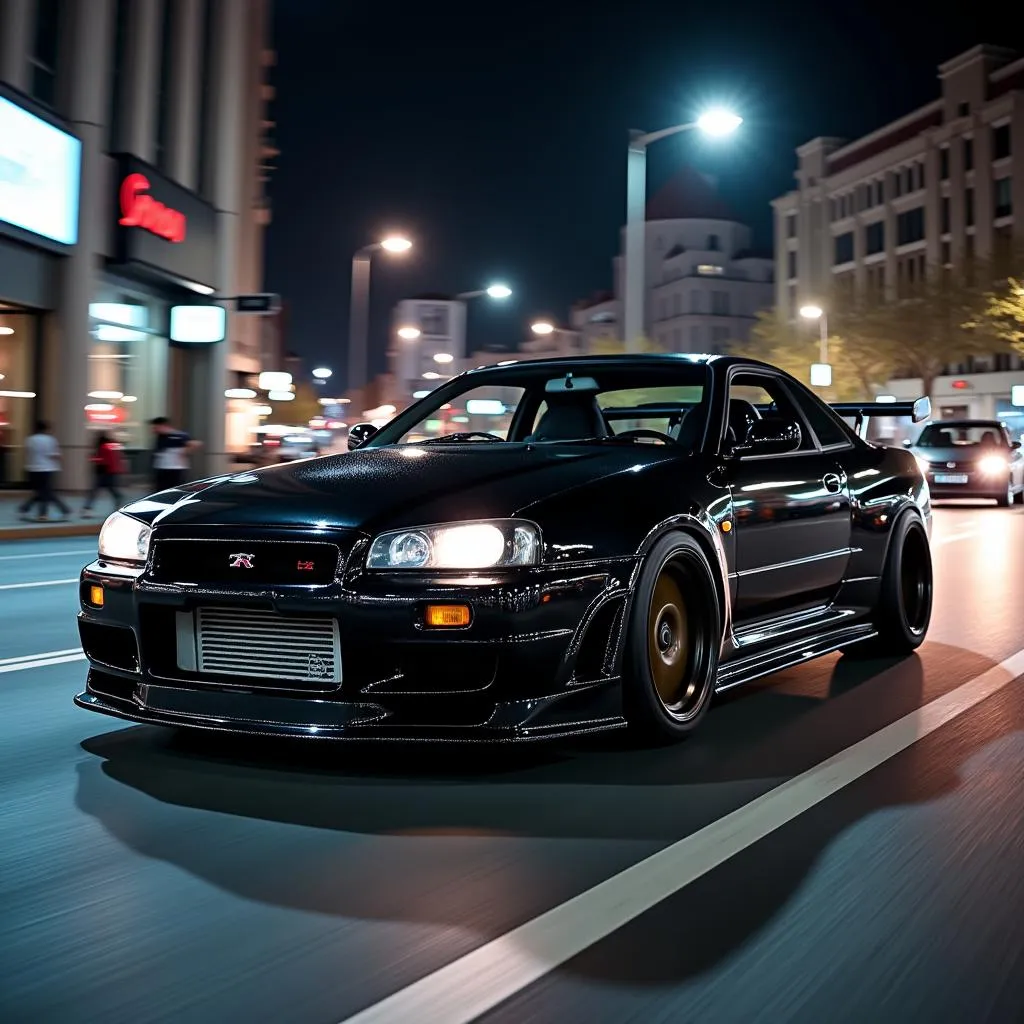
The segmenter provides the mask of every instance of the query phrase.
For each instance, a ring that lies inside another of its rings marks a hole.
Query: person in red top
[[[84,519],[90,516],[92,504],[101,490],[107,490],[113,499],[115,510],[121,506],[122,498],[118,488],[119,481],[126,468],[121,444],[112,439],[106,432],[100,432],[97,437],[95,450],[91,458],[93,466],[93,485],[87,497],[81,512]]]

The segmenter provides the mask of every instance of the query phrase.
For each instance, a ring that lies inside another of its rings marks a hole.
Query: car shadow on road
[[[691,742],[671,748],[639,749],[611,737],[570,746],[504,751],[371,750],[184,741],[160,730],[139,726],[96,735],[81,744],[94,758],[78,763],[77,806],[138,855],[167,863],[245,900],[365,921],[416,922],[473,931],[474,944],[494,938],[523,920],[709,823],[992,665],[963,651],[934,644],[900,663],[828,658],[723,699]],[[687,930],[703,937],[699,948],[684,940],[662,955],[620,956],[616,967],[602,959],[593,976],[647,985],[681,980],[723,959],[782,910],[837,834],[875,811],[906,802],[930,800],[957,787],[959,759],[931,771],[926,784],[911,780],[844,801],[842,815],[818,815],[802,842],[761,863],[729,891],[726,926],[714,881],[700,880],[688,889]],[[304,827],[282,833],[279,824]]]

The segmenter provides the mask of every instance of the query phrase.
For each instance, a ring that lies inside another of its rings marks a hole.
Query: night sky
[[[938,96],[937,64],[982,41],[1024,51],[1021,17],[999,16],[997,5],[951,5],[907,3],[732,3],[510,4],[343,3],[338,0],[276,0],[273,116],[281,155],[272,181],[273,219],[267,242],[267,287],[283,295],[288,311],[286,344],[309,362],[331,365],[343,383],[351,253],[393,228],[409,233],[417,247],[403,259],[374,259],[370,369],[383,370],[390,309],[396,301],[419,293],[468,291],[500,278],[516,291],[503,306],[480,299],[470,307],[469,348],[515,347],[538,314],[566,322],[571,302],[611,286],[611,263],[623,219],[627,129],[653,130],[689,119],[710,103],[729,105],[746,119],[738,135],[711,143],[689,134],[659,143],[650,150],[648,195],[684,161],[717,177],[721,194],[754,229],[756,246],[772,244],[770,200],[791,188],[796,146],[820,134],[854,139]]]

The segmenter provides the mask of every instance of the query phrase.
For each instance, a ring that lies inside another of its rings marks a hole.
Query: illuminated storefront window
[[[0,305],[0,486],[20,485],[25,479],[24,468],[24,441],[32,433],[36,407],[35,399],[36,355],[39,318],[33,314]]]

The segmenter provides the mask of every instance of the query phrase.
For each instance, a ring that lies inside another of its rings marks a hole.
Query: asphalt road
[[[992,669],[1024,648],[1024,509],[940,508],[934,535],[938,602],[929,641],[918,656],[896,663],[831,656],[722,697],[697,736],[677,748],[638,750],[617,737],[517,751],[366,750],[209,739],[187,742],[156,728],[126,726],[73,707],[85,671],[77,653],[74,579],[91,545],[76,539],[0,544],[0,1020],[7,1022],[275,1022],[337,1024],[368,1008],[359,1020],[427,1022],[479,1018],[497,1022],[706,1022],[1024,1022],[1024,688],[1017,672]]]

